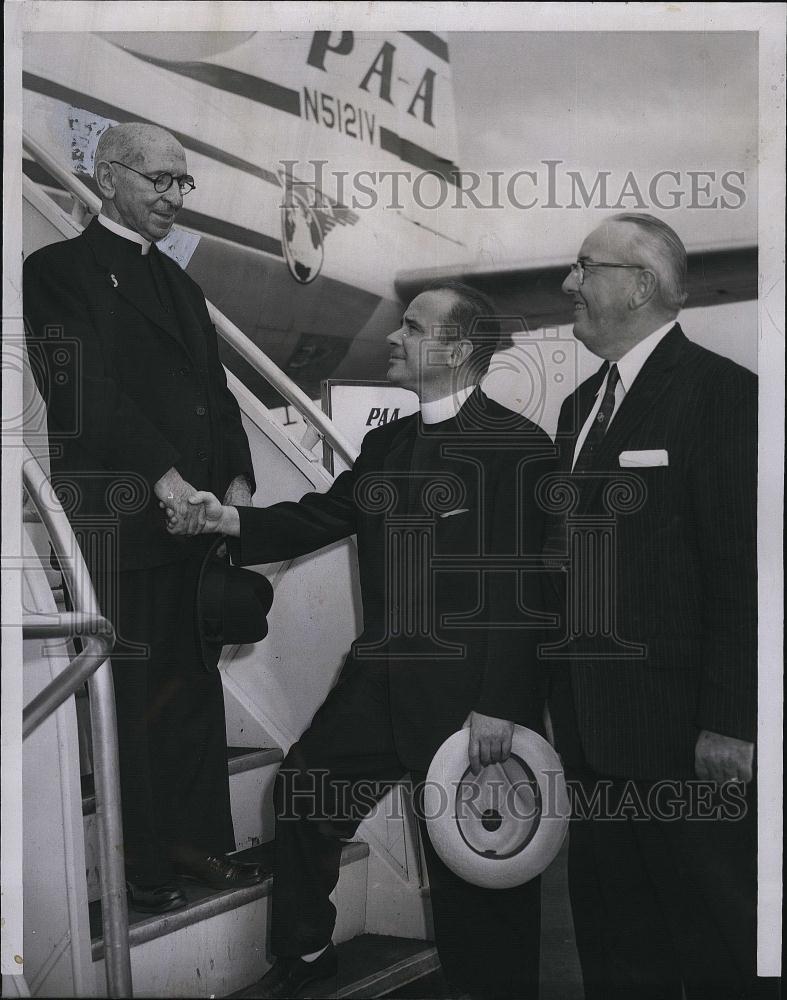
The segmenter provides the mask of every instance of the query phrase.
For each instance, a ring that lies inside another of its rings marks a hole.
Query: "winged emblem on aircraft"
[[[359,216],[339,202],[326,195],[313,184],[293,180],[280,171],[280,176],[285,194],[281,209],[282,244],[289,271],[296,281],[302,284],[311,283],[320,273],[324,259],[324,240],[335,226],[356,225]]]

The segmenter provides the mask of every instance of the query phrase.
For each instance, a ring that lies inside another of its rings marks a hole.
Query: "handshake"
[[[206,491],[196,491],[173,467],[154,484],[154,491],[166,516],[166,529],[169,534],[189,536],[206,533],[215,533],[239,536],[239,517],[235,505],[246,506],[251,505],[251,491],[245,477],[238,477],[232,481],[225,495],[223,505],[214,494]]]

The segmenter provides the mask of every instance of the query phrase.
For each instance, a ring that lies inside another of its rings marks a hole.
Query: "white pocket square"
[[[441,513],[440,516],[444,518],[460,514],[469,512],[469,508],[458,508],[453,510]]]
[[[654,449],[650,450],[626,451],[620,453],[619,458],[619,466],[624,468],[629,467],[656,467],[669,465],[668,454],[667,450],[661,449]]]

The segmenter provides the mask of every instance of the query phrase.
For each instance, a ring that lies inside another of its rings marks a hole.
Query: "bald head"
[[[94,174],[102,199],[102,212],[109,218],[153,242],[163,239],[170,231],[183,200],[178,183],[174,181],[166,191],[157,191],[153,179],[162,174],[169,174],[174,178],[184,176],[187,171],[185,152],[177,139],[164,129],[152,124],[133,122],[111,127],[102,134],[96,148]]]
[[[146,151],[149,147],[159,145],[170,146],[185,156],[182,146],[169,132],[157,125],[137,122],[131,122],[112,126],[103,132],[96,146],[94,161],[96,169],[100,161],[109,161],[116,160],[138,168],[144,160]]]

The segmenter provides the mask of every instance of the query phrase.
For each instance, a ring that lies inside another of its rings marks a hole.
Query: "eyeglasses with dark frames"
[[[582,286],[585,276],[585,270],[589,268],[600,267],[634,269],[643,269],[642,265],[598,261],[584,260],[580,259],[571,265],[571,272],[577,276],[578,285]]]
[[[187,174],[176,176],[168,172],[164,172],[153,176],[148,175],[120,161],[105,161],[114,164],[121,165],[130,170],[147,179],[154,185],[154,189],[159,193],[164,193],[169,190],[173,183],[177,183],[181,195],[185,195],[195,189],[195,183],[193,177]]]

